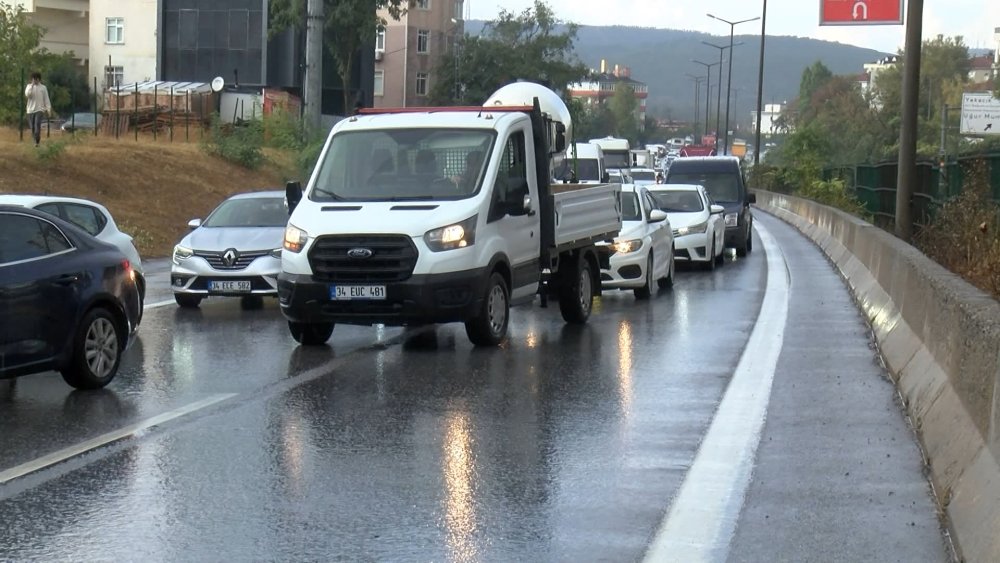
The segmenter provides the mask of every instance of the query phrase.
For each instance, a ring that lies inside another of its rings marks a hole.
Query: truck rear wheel
[[[561,314],[567,323],[582,324],[586,322],[591,313],[593,301],[593,280],[590,263],[582,254],[572,263],[567,265],[567,269],[564,273],[559,288],[559,302]]]
[[[305,323],[288,321],[288,324],[290,332],[294,340],[300,344],[307,346],[317,346],[324,345],[330,338],[335,327],[334,323]]]
[[[465,323],[466,333],[471,342],[477,346],[495,346],[499,344],[506,338],[509,321],[509,291],[504,277],[495,271],[490,278],[480,311],[477,316]]]

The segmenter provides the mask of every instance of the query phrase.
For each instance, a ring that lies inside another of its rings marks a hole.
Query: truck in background
[[[606,169],[627,169],[631,167],[632,163],[630,151],[630,144],[628,139],[609,137],[597,139],[591,139],[589,142],[600,146],[604,155],[604,165]]]
[[[555,176],[555,180],[571,183],[589,184],[608,183],[608,175],[604,168],[603,155],[602,149],[597,144],[577,142],[573,144],[568,148]]]
[[[613,240],[622,227],[620,184],[564,184],[552,182],[556,157],[565,151],[572,127],[569,111],[558,95],[541,85],[524,82],[502,87],[480,108],[367,109],[338,123],[331,132],[305,189],[295,181],[286,187],[290,219],[285,233],[278,287],[280,307],[294,339],[302,345],[323,345],[338,324],[401,326],[461,322],[474,345],[497,345],[507,337],[510,307],[533,302],[537,296],[556,299],[565,322],[585,323],[601,287],[599,254],[595,243]]]

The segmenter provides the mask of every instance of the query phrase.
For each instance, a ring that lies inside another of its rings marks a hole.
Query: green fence
[[[988,168],[987,174],[993,199],[1000,202],[1000,154],[989,154],[963,157],[949,161],[944,165],[943,174],[939,163],[925,161],[918,163],[917,182],[913,189],[913,216],[918,223],[924,223],[933,216],[942,203],[962,193],[968,175],[973,166],[980,163]],[[896,204],[896,186],[898,167],[895,162],[828,168],[823,171],[823,180],[842,179],[874,217],[877,224],[888,225],[894,223]]]

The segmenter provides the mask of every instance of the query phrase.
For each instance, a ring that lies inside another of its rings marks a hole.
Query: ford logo
[[[347,256],[351,258],[358,259],[364,259],[369,258],[373,256],[373,250],[366,248],[352,248],[347,251]]]

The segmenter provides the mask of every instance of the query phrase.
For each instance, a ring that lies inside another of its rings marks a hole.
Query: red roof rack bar
[[[534,109],[532,106],[456,106],[452,107],[412,107],[390,108],[360,108],[357,114],[364,115],[394,114],[407,113],[440,113],[444,112],[487,113],[499,113],[530,112]]]

